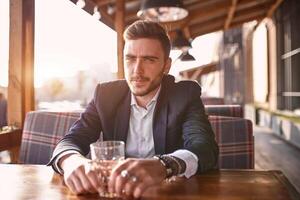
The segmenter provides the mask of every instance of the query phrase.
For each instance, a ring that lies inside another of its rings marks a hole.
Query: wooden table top
[[[266,171],[244,170],[223,170],[219,171],[215,171],[200,175],[188,179],[179,178],[173,182],[165,183],[147,190],[142,199],[169,200],[197,200],[201,199],[210,200],[256,200],[260,199],[275,200],[293,200],[300,199],[300,195],[280,171]],[[63,183],[62,177],[57,174],[49,167],[38,165],[20,165],[0,164],[0,199],[12,200],[60,200],[64,199],[73,200],[79,200],[100,199],[97,194],[93,195],[77,196],[72,194]]]

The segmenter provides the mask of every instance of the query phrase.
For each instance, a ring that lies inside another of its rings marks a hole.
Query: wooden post
[[[266,23],[268,43],[268,54],[269,72],[268,76],[269,82],[269,108],[272,110],[277,110],[277,55],[276,48],[277,50],[276,43],[276,26],[271,18],[267,18],[269,19],[266,19]]]
[[[124,77],[123,58],[123,52],[124,44],[123,35],[125,23],[124,19],[125,15],[125,1],[123,0],[119,0],[117,1],[116,2],[116,6],[115,25],[115,29],[117,33],[117,44],[118,68],[118,75],[117,73],[118,79],[123,79]]]
[[[9,74],[8,97],[8,123],[13,124],[21,128],[26,114],[29,111],[34,110],[34,40],[34,4],[35,0],[10,0],[10,36],[9,59]]]

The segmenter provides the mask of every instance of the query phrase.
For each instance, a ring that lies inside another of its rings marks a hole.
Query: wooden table
[[[142,199],[157,200],[209,200],[216,200],[220,199],[225,200],[280,200],[300,200],[299,194],[284,176],[281,172],[277,171],[226,170],[210,172],[204,175],[196,176],[187,180],[182,178],[170,183],[164,183],[160,185],[149,189],[145,194]],[[58,175],[54,173],[50,167],[35,165],[20,165],[0,164],[0,199],[11,200],[60,200],[64,199],[73,200],[101,199],[96,195],[78,196],[71,194],[64,184],[62,178]]]
[[[8,150],[11,154],[11,162],[16,163],[17,163],[20,149],[22,134],[22,130],[20,129],[16,129],[9,132],[1,132],[0,135],[0,151]]]

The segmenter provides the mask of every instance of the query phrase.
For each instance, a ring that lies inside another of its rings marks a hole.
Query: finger
[[[147,188],[145,184],[138,184],[140,185],[136,185],[138,186],[134,188],[133,194],[134,198],[140,198],[141,196],[145,190]]]
[[[137,182],[133,182],[132,180],[128,181],[127,181],[124,187],[125,194],[128,196],[133,196],[133,192],[135,188],[135,186],[136,188],[138,184]]]
[[[97,191],[96,189],[98,188],[94,188],[92,184],[86,174],[81,171],[76,173],[78,174],[77,175],[81,182],[85,192],[95,193]]]
[[[75,186],[72,181],[71,179],[67,179],[66,181],[65,179],[65,183],[69,189],[70,189],[72,193],[76,194],[76,190]]]
[[[98,179],[98,173],[102,173],[101,172],[93,171],[91,168],[91,166],[87,166],[85,169],[85,172],[86,176],[91,184],[94,190],[97,190],[100,186],[101,184],[99,178]],[[100,177],[102,175],[100,174],[99,174]]]
[[[73,176],[72,177],[72,181],[75,187],[75,193],[77,194],[81,194],[85,192],[84,187],[83,187],[81,182],[79,178],[75,175]]]
[[[126,169],[128,165],[129,165],[131,161],[129,159],[122,162],[112,169],[111,176],[110,174],[108,185],[109,192],[114,193],[115,191],[115,186],[117,177],[120,176],[121,172]]]
[[[119,196],[122,195],[123,190],[125,185],[128,180],[128,177],[122,177],[120,174],[116,179],[115,184],[115,188],[114,186],[115,194],[116,192]]]

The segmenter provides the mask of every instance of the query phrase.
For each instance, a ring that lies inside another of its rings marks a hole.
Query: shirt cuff
[[[53,166],[59,174],[63,175],[64,171],[62,169],[58,164],[60,159],[64,156],[70,154],[81,154],[77,151],[73,150],[68,150],[63,152],[57,156],[53,163]]]
[[[186,169],[184,173],[180,174],[181,175],[186,176],[184,177],[189,178],[193,175],[196,174],[198,167],[198,158],[195,154],[188,150],[182,149],[180,149],[170,154],[167,154],[176,157],[184,161],[186,165]]]

